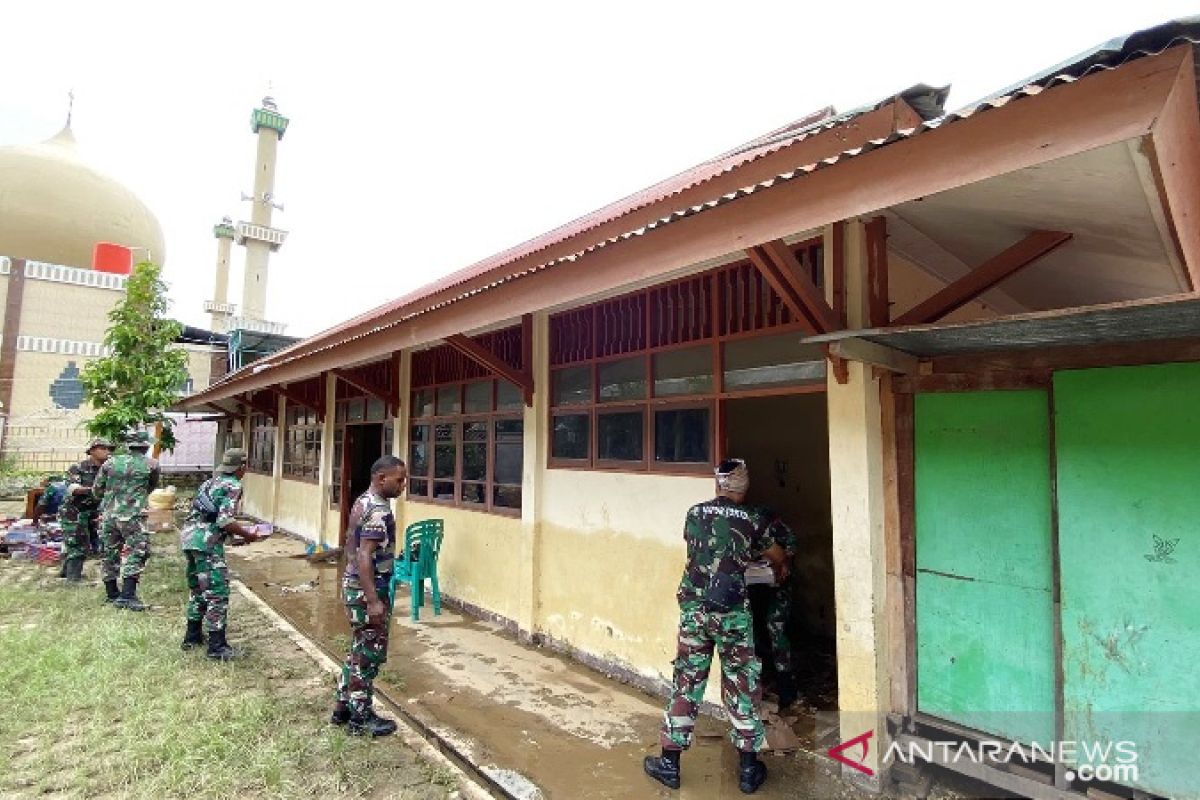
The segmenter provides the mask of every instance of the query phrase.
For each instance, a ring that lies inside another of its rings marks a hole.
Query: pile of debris
[[[61,558],[62,552],[62,534],[61,525],[57,522],[46,522],[40,523],[30,519],[2,518],[0,522],[0,556],[4,556],[17,560],[29,560],[44,564],[57,564]]]

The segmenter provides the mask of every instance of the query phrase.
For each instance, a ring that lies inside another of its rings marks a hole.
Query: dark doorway
[[[750,504],[770,506],[798,535],[798,553],[793,563],[791,620],[789,625],[793,668],[802,699],[818,710],[837,706],[836,674],[835,619],[827,408],[824,391],[798,394],[731,399],[723,401],[726,436],[723,451],[726,455],[746,459],[751,475]],[[756,647],[763,656],[764,675],[768,686],[773,685],[774,672],[765,625],[765,602],[771,589],[755,586],[751,594],[756,626]]]
[[[343,452],[341,498],[341,523],[339,533],[339,546],[344,547],[350,509],[355,499],[369,488],[371,477],[371,467],[383,454],[383,423],[346,425]]]

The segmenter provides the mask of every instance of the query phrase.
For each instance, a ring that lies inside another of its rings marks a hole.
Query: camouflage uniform
[[[233,474],[217,474],[199,488],[199,492],[206,492],[218,509],[216,519],[211,522],[205,521],[201,512],[192,510],[181,533],[181,546],[187,562],[186,576],[190,597],[187,607],[187,619],[194,624],[203,621],[204,632],[225,631],[230,594],[228,569],[225,559],[225,541],[231,535],[224,529],[234,523],[240,504],[242,489],[240,480]]]
[[[752,623],[744,576],[746,566],[772,545],[762,514],[722,496],[690,508],[683,531],[687,546],[687,563],[677,595],[681,612],[672,694],[666,709],[659,739],[665,750],[681,750],[690,747],[697,711],[706,685],[714,651],[720,655],[722,671],[722,698],[732,724],[730,738],[739,751],[752,753],[762,749],[765,733],[756,708],[760,695],[761,665],[754,652]],[[723,584],[726,590],[722,599],[713,589]]]
[[[99,472],[93,487],[93,494],[102,501],[100,509],[103,516],[101,535],[105,549],[102,571],[103,579],[108,582],[119,578],[136,580],[141,574],[150,555],[148,532],[144,524],[148,494],[158,486],[159,466],[157,461],[136,450],[129,453],[111,457]]]
[[[64,560],[83,559],[89,551],[95,551],[100,502],[89,490],[89,494],[69,495],[64,499],[59,515],[62,526],[64,549]],[[67,481],[69,486],[77,485],[91,489],[102,466],[89,457],[67,469]]]
[[[793,659],[789,628],[793,598],[793,588],[790,577],[770,588],[770,597],[767,607],[766,624],[771,647],[772,661],[776,675],[790,680],[793,673]],[[779,545],[784,551],[787,560],[790,564],[798,550],[796,537],[793,531],[777,514],[764,508],[761,513],[770,521],[767,532],[773,542]]]
[[[369,490],[358,498],[351,512],[352,527],[346,545],[346,567],[343,579],[343,598],[352,631],[352,644],[338,680],[335,696],[337,702],[347,704],[352,719],[365,719],[372,713],[373,682],[382,664],[386,662],[392,605],[390,590],[396,539],[395,521],[389,501]],[[373,569],[375,591],[384,605],[383,620],[377,625],[369,623],[366,597],[360,582],[357,560],[358,548],[365,539],[380,543],[374,553]]]

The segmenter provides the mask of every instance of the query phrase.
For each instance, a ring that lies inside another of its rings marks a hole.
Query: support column
[[[392,451],[407,464],[409,460],[409,426],[411,398],[411,372],[412,350],[402,350],[399,359],[398,393],[400,398],[397,415],[394,420],[393,433]],[[408,521],[404,515],[405,509],[401,503],[398,509],[398,528],[407,525]]]
[[[887,658],[885,515],[880,386],[871,368],[859,362],[848,362],[848,381],[840,384],[831,373],[827,381],[838,675],[841,743],[871,732],[865,759],[862,746],[849,747],[841,753],[849,760],[859,762],[874,775],[843,765],[843,776],[876,791],[881,787],[880,756],[887,746],[885,719],[889,704],[889,678]],[[849,328],[866,327],[870,312],[870,287],[867,282],[868,246],[865,226],[858,221],[846,223],[844,240],[846,313]],[[832,284],[828,259],[826,287]]]
[[[531,356],[532,364],[526,366],[534,377],[533,403],[524,409],[522,489],[522,533],[518,580],[521,592],[516,619],[522,640],[536,635],[540,627],[540,582],[541,578],[540,547],[542,508],[542,485],[547,459],[549,428],[548,414],[549,368],[549,314],[542,312],[533,314],[531,327],[532,343],[524,349]]]
[[[318,533],[318,544],[329,544],[330,534],[328,521],[332,488],[332,475],[333,467],[337,377],[331,373],[323,374],[324,422],[322,427],[319,481],[321,511]]]
[[[281,395],[276,394],[276,425],[272,479],[273,488],[272,497],[272,508],[270,521],[274,526],[278,520],[282,482],[282,475],[283,453],[285,441],[286,419],[286,399]]]
[[[4,312],[0,342],[0,414],[3,418],[0,422],[0,453],[5,452],[7,433],[12,417],[12,403],[17,352],[17,344],[20,328],[25,280],[25,258],[11,258]]]

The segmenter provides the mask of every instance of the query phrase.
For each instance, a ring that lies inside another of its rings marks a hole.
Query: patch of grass
[[[57,570],[24,563],[0,561],[0,696],[6,699],[0,719],[0,750],[11,762],[0,774],[0,797],[68,794],[73,796],[170,797],[199,796],[445,798],[454,776],[431,768],[396,739],[370,741],[351,737],[327,722],[334,681],[235,592],[231,609],[229,639],[247,647],[249,657],[227,665],[207,661],[201,652],[180,651],[185,599],[182,563],[169,534],[159,540],[140,589],[153,610],[140,615],[104,605],[100,587],[63,588],[53,577]]]

